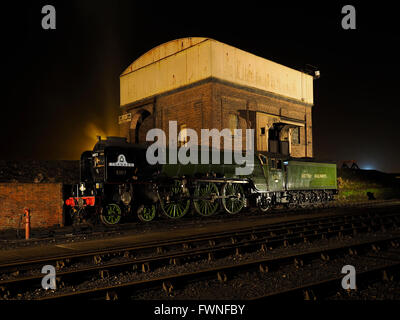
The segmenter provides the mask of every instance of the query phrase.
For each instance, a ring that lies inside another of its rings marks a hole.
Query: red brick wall
[[[181,124],[186,124],[188,128],[196,130],[199,134],[201,129],[206,128],[214,128],[213,121],[215,117],[212,107],[211,100],[212,88],[213,84],[211,82],[207,82],[182,90],[160,97],[157,101],[157,113],[156,118],[158,123],[158,127],[162,129],[167,133],[169,128],[169,121],[178,121],[178,131]]]
[[[292,145],[292,153],[293,157],[313,156],[312,139],[312,107],[302,103],[271,95],[241,87],[215,81],[208,80],[195,85],[170,92],[157,97],[155,104],[156,113],[140,129],[140,135],[144,142],[146,133],[152,126],[155,117],[156,127],[165,130],[168,142],[168,122],[174,120],[178,122],[178,132],[180,124],[186,124],[188,128],[196,130],[200,136],[200,129],[206,128],[210,129],[215,128],[219,130],[229,127],[229,113],[239,115],[239,129],[247,129],[247,113],[249,117],[249,126],[254,129],[256,125],[254,113],[258,111],[299,120],[306,122],[304,127],[300,128],[300,145]],[[121,124],[121,135],[129,138],[129,124]],[[148,109],[148,102],[144,102],[138,109],[126,109],[133,114],[138,110]],[[245,135],[243,131],[242,144],[245,147]]]
[[[63,188],[61,183],[0,183],[0,229],[14,229],[24,227],[24,219],[19,226],[21,216],[24,212],[24,208],[29,208],[31,215],[31,228],[44,228],[57,225],[64,226],[63,211]]]
[[[305,128],[300,128],[300,146],[292,145],[292,156],[296,157],[313,156],[312,135],[312,119],[311,115],[312,111],[311,106],[306,106],[302,104],[271,96],[272,97],[258,93],[249,91],[243,88],[238,88],[222,83],[214,83],[213,97],[215,114],[219,117],[218,110],[218,106],[222,104],[221,116],[223,127],[227,127],[227,123],[223,122],[224,117],[227,113],[245,109],[247,104],[250,112],[254,112],[259,111],[299,120],[306,120],[307,134],[307,142],[306,139]],[[246,129],[245,113],[241,111],[240,128]],[[249,115],[250,125],[255,130],[255,119],[251,119],[251,115]],[[305,147],[307,143],[307,153]],[[255,147],[258,147],[256,142]]]

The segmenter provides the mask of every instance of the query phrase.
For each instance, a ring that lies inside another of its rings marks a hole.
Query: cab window
[[[97,168],[104,167],[104,157],[95,157],[94,156],[93,161],[94,168]]]
[[[268,164],[267,163],[267,159],[264,155],[260,154],[259,155],[259,159],[262,165]]]

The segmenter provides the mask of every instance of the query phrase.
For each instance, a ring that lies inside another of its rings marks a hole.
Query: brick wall
[[[213,128],[212,122],[215,118],[212,107],[211,102],[212,83],[208,82],[160,97],[157,101],[157,118],[159,127],[168,133],[169,121],[174,120],[178,121],[178,131],[181,124],[186,124],[188,128],[194,129],[198,132],[204,128]]]
[[[228,112],[239,111],[241,119],[240,124],[240,129],[245,129],[246,123],[245,119],[246,114],[243,110],[248,104],[250,125],[255,130],[255,119],[251,117],[253,113],[258,111],[268,113],[274,115],[286,117],[293,119],[304,121],[307,128],[307,136],[304,127],[300,128],[300,146],[292,145],[292,156],[295,157],[313,156],[312,135],[312,107],[292,101],[262,94],[258,92],[253,92],[223,83],[214,83],[213,98],[214,104],[216,107],[222,104],[223,108],[218,115],[218,108],[214,108],[216,114],[222,119],[222,124]],[[256,131],[256,140],[258,134]],[[226,127],[226,123],[223,125]]]
[[[58,225],[64,226],[63,205],[63,185],[60,183],[0,183],[0,229],[10,229],[23,228],[24,224],[19,225],[21,216],[24,212],[24,208],[29,208],[31,213],[31,228],[44,228]]]
[[[208,79],[197,84],[160,95],[154,100],[156,113],[147,119],[140,129],[141,142],[145,140],[145,135],[154,123],[166,132],[168,142],[168,122],[174,120],[178,122],[178,132],[180,124],[186,124],[188,128],[196,130],[200,136],[200,129],[204,128],[221,130],[229,127],[229,114],[236,114],[239,118],[239,129],[245,130],[248,124],[251,128],[256,129],[255,112],[263,112],[304,122],[305,126],[300,128],[300,145],[292,145],[292,156],[296,157],[313,156],[312,139],[312,106],[281,97],[266,94],[258,91],[236,86],[213,79]],[[141,105],[123,108],[134,115],[147,107],[148,102],[145,102]],[[121,129],[121,134],[126,137],[130,136],[128,124],[122,124]],[[241,146],[245,147],[245,134],[243,134]]]

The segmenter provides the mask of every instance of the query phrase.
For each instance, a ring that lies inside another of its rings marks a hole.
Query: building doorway
[[[146,110],[142,110],[137,113],[133,118],[129,134],[130,136],[130,142],[133,143],[144,143],[145,141],[145,133],[142,132],[148,121],[147,121],[151,115],[151,113]]]

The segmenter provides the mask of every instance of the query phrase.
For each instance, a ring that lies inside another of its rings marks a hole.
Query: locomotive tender
[[[108,226],[118,224],[124,215],[137,214],[139,219],[147,222],[153,220],[159,212],[172,219],[181,218],[193,209],[202,216],[210,216],[222,210],[230,214],[236,214],[246,207],[258,207],[261,212],[266,212],[280,203],[290,208],[300,206],[322,203],[332,200],[337,191],[336,164],[312,162],[308,160],[290,159],[289,157],[265,152],[255,153],[252,174],[245,176],[237,176],[234,171],[238,164],[163,164],[149,165],[146,159],[146,146],[128,143],[125,138],[107,136],[106,140],[99,139],[92,151],[86,151],[82,154],[80,164],[80,184],[73,186],[72,195],[65,203],[70,209],[72,218],[80,220],[99,216],[102,223]],[[225,159],[221,153],[221,163]]]

